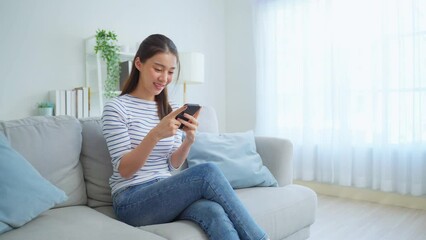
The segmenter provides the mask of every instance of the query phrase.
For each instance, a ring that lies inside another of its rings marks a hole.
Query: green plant
[[[100,29],[96,33],[96,44],[94,48],[95,53],[100,52],[102,59],[106,62],[107,68],[107,77],[104,86],[104,96],[108,99],[117,96],[117,91],[119,87],[120,68],[119,47],[117,43],[117,35],[112,31],[108,31]]]
[[[54,106],[54,104],[50,102],[41,102],[37,104],[38,108],[53,108]]]

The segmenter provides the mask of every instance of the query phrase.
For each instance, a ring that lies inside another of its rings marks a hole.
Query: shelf
[[[85,44],[86,54],[90,57],[96,58],[96,55],[94,51],[94,46],[96,45],[96,41],[95,36],[91,36],[93,37],[90,37],[85,40]],[[118,52],[120,59],[122,62],[127,61],[131,61],[133,60],[136,53],[137,52]]]
[[[136,53],[130,52],[118,52],[120,58],[120,62],[131,61],[133,61],[135,54]],[[89,58],[96,59],[97,55],[93,52],[89,52],[88,54],[87,52],[87,57]]]
[[[106,69],[106,64],[104,60],[102,60],[100,52],[96,55],[94,51],[94,47],[96,44],[96,40],[94,36],[85,39],[86,73],[86,86],[90,88],[90,101],[91,105],[90,110],[90,116],[95,117],[100,116],[102,113],[104,105],[107,100],[104,96],[104,92],[103,90],[107,72]],[[134,52],[118,52],[120,58],[120,62],[133,61],[135,54]],[[117,91],[114,93],[120,94],[122,91]]]
[[[122,62],[129,61],[133,61],[134,57],[136,53],[130,52],[119,52],[120,60]]]

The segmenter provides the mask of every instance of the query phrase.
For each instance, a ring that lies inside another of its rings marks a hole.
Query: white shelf
[[[118,52],[120,58],[120,62],[131,61],[133,61],[135,54],[136,53],[130,52]],[[96,57],[96,55],[93,50],[92,52],[85,53],[87,54],[87,58],[91,58],[95,59]]]
[[[120,60],[122,62],[129,61],[133,61],[134,59],[135,53],[131,52],[119,52]]]
[[[85,40],[85,46],[86,68],[86,86],[90,88],[90,117],[96,117],[101,116],[104,104],[106,101],[104,94],[103,86],[106,79],[106,63],[102,59],[100,53],[95,54],[94,49],[96,42],[95,35],[86,39]],[[121,62],[129,61],[133,61],[135,53],[131,52],[118,52]],[[122,91],[117,91],[118,95]]]

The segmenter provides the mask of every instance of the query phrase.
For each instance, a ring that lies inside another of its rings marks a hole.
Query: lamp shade
[[[202,53],[194,52],[181,52],[180,54],[179,52],[180,66],[180,82],[186,84],[190,84],[203,83],[204,81],[204,56]]]

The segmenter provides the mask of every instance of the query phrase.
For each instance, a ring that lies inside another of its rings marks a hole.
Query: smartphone
[[[184,113],[190,114],[192,117],[201,107],[201,106],[197,104],[191,104],[189,103],[184,105],[188,106],[186,107],[188,108],[176,116],[176,119],[180,118],[186,121],[190,120],[189,119],[185,117],[184,118]],[[180,129],[182,129],[184,126],[184,124],[181,124],[179,128]]]

